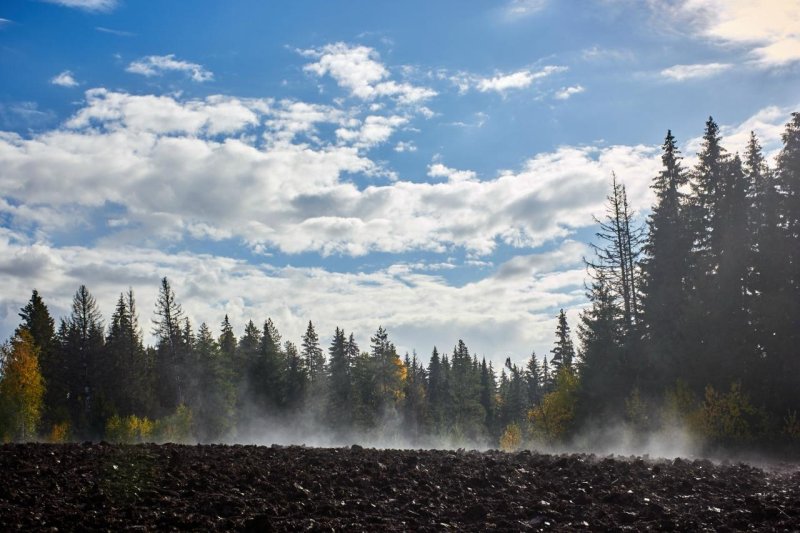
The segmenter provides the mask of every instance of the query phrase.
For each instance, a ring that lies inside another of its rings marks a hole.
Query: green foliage
[[[556,442],[565,437],[570,429],[574,418],[577,399],[578,378],[574,372],[566,368],[562,368],[556,376],[555,390],[545,395],[541,403],[530,410],[529,415],[532,437],[536,440],[551,444]]]
[[[519,450],[522,445],[522,432],[518,423],[512,423],[505,428],[500,438],[499,443],[500,449],[507,452],[511,452]]]
[[[156,421],[153,425],[152,435],[155,441],[161,442],[188,443],[194,440],[194,416],[190,408],[185,405],[181,404],[176,409],[174,413]]]
[[[106,421],[105,437],[109,442],[131,444],[148,442],[152,441],[154,432],[156,425],[146,417],[139,418],[135,415],[131,415],[126,417],[121,417],[114,415]]]
[[[699,428],[702,436],[715,443],[727,444],[744,442],[753,438],[757,429],[758,419],[758,413],[751,403],[749,397],[742,391],[740,382],[731,383],[729,393],[718,392],[710,385],[706,387],[704,401],[699,412]]]

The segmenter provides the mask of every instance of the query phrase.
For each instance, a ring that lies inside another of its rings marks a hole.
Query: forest
[[[604,213],[598,217],[593,257],[586,258],[588,304],[572,331],[563,310],[555,318],[551,353],[531,355],[522,367],[508,359],[500,369],[470,351],[464,341],[426,356],[399,354],[386,329],[378,326],[367,347],[357,345],[353,334],[337,327],[327,339],[310,322],[299,343],[283,339],[273,320],[249,321],[238,339],[227,317],[221,317],[217,335],[208,324],[192,325],[168,279],[163,278],[151,323],[156,345],[147,347],[133,289],[123,291],[107,324],[85,284],[76,289],[71,314],[56,321],[36,289],[19,314],[21,323],[0,354],[0,441],[234,442],[266,425],[290,425],[300,421],[345,440],[351,435],[399,435],[410,443],[449,442],[507,449],[565,444],[596,427],[618,425],[642,436],[668,428],[682,428],[707,449],[798,449],[800,439],[800,113],[793,113],[782,135],[783,144],[775,160],[768,162],[754,133],[743,154],[727,152],[715,120],[707,119],[696,165],[686,166],[670,131],[663,142],[660,173],[649,178],[656,200],[640,221],[622,183],[614,177]]]

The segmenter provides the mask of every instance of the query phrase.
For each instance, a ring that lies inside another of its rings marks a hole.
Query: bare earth
[[[363,449],[357,446],[331,449],[298,447],[141,445],[84,444],[59,445],[31,444],[0,446],[0,530],[246,530],[250,531],[297,530],[571,530],[800,530],[800,472],[795,468],[765,470],[742,464],[716,465],[708,461],[626,459],[578,455],[551,455],[523,453]]]

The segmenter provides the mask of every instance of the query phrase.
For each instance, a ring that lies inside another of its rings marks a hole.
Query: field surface
[[[364,449],[359,447],[329,449],[297,447],[141,445],[122,446],[101,443],[60,445],[33,444],[0,446],[0,530],[236,530],[259,531],[286,530],[508,530],[648,530],[800,530],[800,472],[795,468],[757,468],[741,464],[716,464],[702,460],[651,460],[573,455],[548,455],[526,452],[519,453]]]

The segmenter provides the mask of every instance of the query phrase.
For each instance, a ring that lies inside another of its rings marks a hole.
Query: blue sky
[[[462,337],[474,351],[497,361],[550,351],[557,309],[566,308],[574,327],[585,301],[583,259],[614,170],[644,217],[652,199],[647,186],[658,168],[659,146],[668,127],[674,130],[691,165],[704,120],[712,114],[722,126],[729,151],[740,150],[750,130],[755,130],[770,155],[779,147],[780,129],[800,103],[800,2],[727,0],[420,2],[136,2],[129,0],[17,0],[0,6],[0,332],[7,336],[17,323],[17,311],[36,286],[57,316],[66,312],[77,285],[86,282],[108,317],[119,292],[134,286],[146,335],[160,276],[169,276],[192,321],[216,326],[227,312],[240,333],[246,320],[272,317],[286,337],[296,341],[310,318],[325,339],[336,326],[355,331],[363,346],[380,323],[401,349],[428,355],[434,344],[446,350]]]

